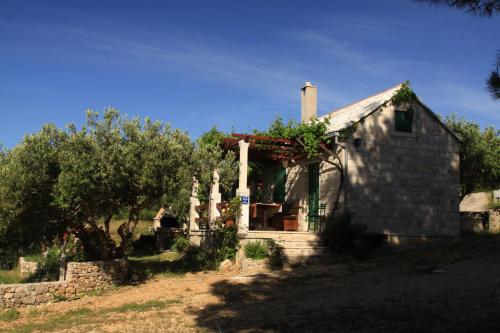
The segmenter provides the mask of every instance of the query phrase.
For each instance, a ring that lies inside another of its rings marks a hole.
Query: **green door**
[[[316,163],[309,165],[309,169],[308,171],[309,177],[309,181],[308,212],[309,230],[317,230],[318,228],[319,216],[318,218],[319,202],[319,163]]]
[[[282,167],[280,167],[275,171],[274,176],[273,202],[281,203],[285,203],[286,189],[286,168]]]

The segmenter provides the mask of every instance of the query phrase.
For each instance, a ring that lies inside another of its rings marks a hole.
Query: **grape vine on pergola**
[[[253,160],[268,160],[277,161],[296,160],[305,157],[302,150],[296,141],[282,138],[275,138],[267,136],[252,135],[246,134],[232,133],[230,137],[223,139],[224,149],[234,149],[238,147],[239,141],[243,140],[249,143],[249,157]]]

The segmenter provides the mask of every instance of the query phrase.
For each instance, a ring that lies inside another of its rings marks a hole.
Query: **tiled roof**
[[[385,102],[390,99],[393,95],[401,86],[401,83],[391,88],[362,100],[331,112],[318,118],[323,120],[325,117],[329,117],[330,123],[328,131],[331,132],[342,130],[359,121],[381,106]]]

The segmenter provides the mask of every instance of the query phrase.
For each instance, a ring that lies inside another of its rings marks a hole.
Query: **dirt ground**
[[[500,332],[500,238],[487,240],[481,251],[459,251],[437,248],[387,256],[362,262],[346,262],[327,266],[297,267],[279,271],[270,271],[264,268],[225,274],[213,272],[188,274],[181,276],[156,278],[135,286],[123,286],[100,295],[89,295],[75,301],[55,303],[31,309],[21,309],[19,319],[9,322],[0,322],[0,330],[10,332],[234,332],[332,332]],[[449,264],[439,264],[444,259]]]

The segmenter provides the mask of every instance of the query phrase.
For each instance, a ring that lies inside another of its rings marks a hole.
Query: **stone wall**
[[[28,261],[23,257],[19,257],[19,268],[20,278],[23,279],[27,278],[31,275],[35,273],[39,266],[39,263]]]
[[[500,210],[490,210],[492,211],[478,212],[460,212],[460,231],[465,232],[477,232],[488,231],[496,233],[500,232]]]
[[[128,264],[128,260],[114,260],[112,261],[82,262],[71,262],[67,264],[66,279],[62,281],[20,284],[0,285],[0,308],[32,306],[49,302],[57,298],[62,298],[71,299],[75,298],[80,294],[97,290],[105,289],[113,285],[123,283],[127,277]]]
[[[458,194],[459,182],[459,153],[460,143],[439,121],[420,104],[415,104],[412,133],[395,132],[395,109],[391,107],[376,111],[358,126],[352,138],[361,139],[361,145],[355,146],[352,139],[348,144],[348,191],[347,204],[350,211],[354,213],[354,222],[366,224],[370,231],[383,233],[389,235],[459,237],[459,198]]]

